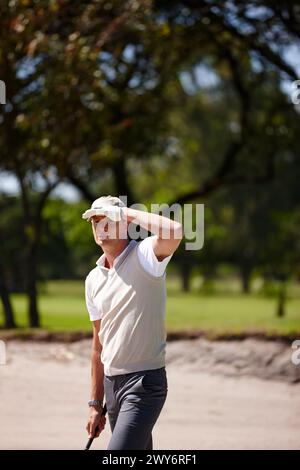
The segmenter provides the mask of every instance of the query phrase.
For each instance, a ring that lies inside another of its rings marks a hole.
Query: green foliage
[[[48,198],[59,183],[67,181],[77,188],[88,203],[101,194],[112,193],[128,196],[128,202],[206,203],[205,248],[198,253],[187,253],[180,247],[173,260],[183,277],[197,267],[208,283],[222,262],[234,266],[239,272],[246,291],[253,272],[284,281],[293,275],[299,276],[299,142],[299,115],[282,89],[282,80],[293,80],[297,78],[294,68],[286,62],[283,52],[295,43],[295,35],[299,34],[297,2],[260,2],[258,9],[254,2],[202,2],[153,0],[122,1],[25,0],[5,2],[1,6],[0,49],[0,77],[7,85],[7,106],[0,106],[0,172],[5,171],[17,179],[20,189],[20,200],[3,197],[0,227],[2,249],[1,258],[12,290],[23,290],[27,279],[32,321],[36,323],[35,284],[37,279],[60,278],[83,278],[94,264],[99,253],[94,243],[90,228],[80,217],[87,203],[69,204]]]
[[[202,331],[213,336],[227,334],[241,334],[261,332],[267,335],[275,334],[282,335],[298,335],[300,327],[300,311],[299,288],[297,295],[287,301],[287,315],[283,318],[274,318],[275,299],[264,298],[253,295],[230,294],[226,295],[201,295],[193,293],[183,293],[168,281],[168,293],[166,323],[167,331],[189,331],[193,330]],[[92,328],[84,301],[84,281],[57,281],[46,284],[46,293],[40,296],[40,304],[42,320],[42,328],[52,331],[73,330],[87,331],[91,332]],[[17,313],[16,317],[19,325],[26,327],[25,306],[25,298],[21,295],[13,295],[13,302]]]
[[[83,220],[81,216],[86,209],[87,205],[83,202],[73,203],[67,203],[62,200],[50,199],[45,209],[45,228],[43,233],[42,250],[43,257],[42,261],[46,278],[84,278],[94,266],[96,260],[100,255],[100,251],[94,241],[90,224]]]
[[[0,194],[0,212],[1,214],[0,221],[1,265],[3,270],[3,274],[7,280],[8,286],[11,291],[24,291],[25,276],[24,265],[25,260],[24,253],[24,247],[25,239],[24,235],[23,214],[19,199],[17,197]]]

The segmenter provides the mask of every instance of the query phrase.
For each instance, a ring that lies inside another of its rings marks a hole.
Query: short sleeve
[[[85,297],[86,305],[89,315],[91,321],[101,320],[101,315],[99,311],[97,309],[91,296],[90,281],[86,277],[85,284]]]
[[[160,277],[164,275],[167,266],[173,254],[165,258],[161,261],[158,260],[154,252],[153,247],[153,240],[155,236],[151,236],[144,239],[138,244],[137,251],[140,262],[145,270],[151,275],[156,277]]]

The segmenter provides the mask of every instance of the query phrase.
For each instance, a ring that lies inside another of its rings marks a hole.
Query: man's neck
[[[104,266],[109,269],[113,267],[113,263],[115,259],[119,256],[128,245],[130,240],[126,239],[128,240],[120,240],[119,244],[113,247],[102,248],[105,255]]]

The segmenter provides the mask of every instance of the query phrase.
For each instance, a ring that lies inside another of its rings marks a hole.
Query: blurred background
[[[169,339],[202,338],[193,362],[215,344],[226,349],[218,355],[237,365],[230,373],[239,376],[241,341],[249,345],[248,368],[253,362],[253,351],[261,351],[254,338],[265,341],[268,352],[263,348],[259,361],[265,372],[252,371],[250,375],[275,378],[296,384],[300,381],[299,367],[290,362],[291,342],[300,337],[300,157],[299,150],[300,108],[296,82],[300,76],[300,8],[296,1],[184,1],[10,0],[1,4],[0,35],[0,78],[6,87],[6,104],[0,104],[0,338],[8,341],[8,364],[28,346],[18,344],[20,338],[64,341],[50,356],[67,365],[77,355],[62,345],[92,334],[84,299],[84,280],[101,253],[94,242],[90,225],[81,219],[81,214],[101,195],[126,195],[128,204],[141,203],[150,208],[152,203],[205,204],[204,247],[199,251],[186,251],[184,240],[167,267],[167,308],[166,323]],[[239,447],[261,444],[296,447],[295,438],[266,440],[254,431]],[[213,429],[207,447],[230,446],[235,442],[215,439]],[[294,425],[288,417],[283,423],[294,436]],[[269,373],[275,357],[281,358],[275,373]],[[289,388],[278,392],[280,397],[291,397]],[[5,447],[19,446],[11,435]],[[170,365],[180,355],[170,349]],[[261,427],[262,436],[267,437],[267,430]],[[90,366],[86,355],[85,370]],[[9,374],[5,366],[0,372]]]

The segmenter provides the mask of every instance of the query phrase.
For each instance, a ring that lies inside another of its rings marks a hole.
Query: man
[[[165,365],[166,342],[165,319],[165,269],[174,252],[179,245],[183,235],[181,224],[163,216],[129,208],[117,197],[104,196],[97,199],[82,217],[91,221],[94,239],[104,252],[86,278],[85,285],[86,303],[90,318],[93,323],[93,340],[91,362],[91,398],[89,402],[90,410],[86,429],[90,436],[98,437],[106,425],[106,418],[101,416],[104,394],[106,399],[107,411],[112,434],[107,450],[153,449],[152,430],[158,418],[166,399],[168,389]],[[128,225],[132,222],[154,234],[139,242],[128,238]]]

